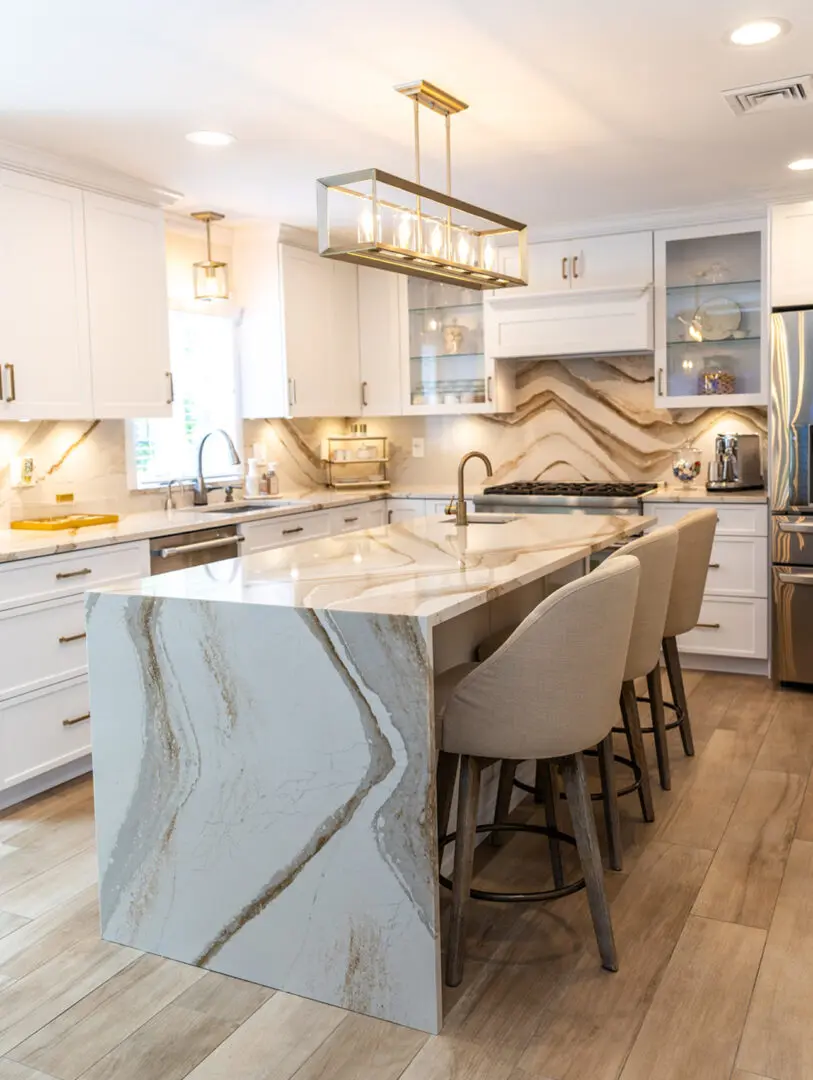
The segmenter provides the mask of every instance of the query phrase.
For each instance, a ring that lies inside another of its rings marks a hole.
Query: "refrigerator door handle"
[[[779,571],[776,576],[780,582],[788,584],[796,584],[800,585],[813,586],[813,573],[789,573]]]

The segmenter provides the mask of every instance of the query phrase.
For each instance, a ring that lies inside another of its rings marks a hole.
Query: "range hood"
[[[520,290],[491,295],[485,302],[484,320],[486,351],[494,359],[519,360],[549,357],[649,353],[654,352],[653,291],[651,287],[634,286],[552,293],[536,293]]]

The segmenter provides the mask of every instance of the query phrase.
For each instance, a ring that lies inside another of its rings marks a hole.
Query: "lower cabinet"
[[[768,603],[766,598],[742,598],[730,596],[726,597],[706,593],[697,626],[690,632],[681,636],[678,641],[681,650],[689,653],[759,659],[768,658]]]
[[[240,530],[245,539],[242,549],[242,555],[249,555],[299,542],[305,540],[328,536],[331,532],[330,515],[328,511],[314,511],[266,521],[247,522],[241,525]]]
[[[91,733],[87,677],[79,677],[25,695],[0,702],[0,789],[13,787],[90,754],[91,750]]]

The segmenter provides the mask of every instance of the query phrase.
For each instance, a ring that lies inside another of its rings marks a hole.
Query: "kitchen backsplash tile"
[[[657,410],[653,404],[652,365],[636,356],[534,361],[517,366],[518,409],[505,416],[366,418],[370,433],[389,435],[391,442],[391,476],[394,484],[435,484],[453,489],[459,456],[470,448],[485,450],[494,463],[496,480],[504,481],[518,478],[668,480],[673,450],[688,443],[699,445],[708,461],[715,432],[722,430],[767,433],[765,408],[708,409]],[[56,507],[56,494],[73,491],[78,507],[127,512],[159,509],[163,504],[163,494],[129,491],[125,458],[125,424],[121,421],[0,423],[0,523],[42,507]],[[326,482],[319,456],[322,437],[345,429],[346,420],[336,419],[247,421],[244,426],[244,445],[265,442],[269,459],[277,461],[282,489]],[[17,455],[34,457],[36,484],[25,490],[11,488],[10,460]],[[413,436],[425,439],[425,457],[411,457]]]

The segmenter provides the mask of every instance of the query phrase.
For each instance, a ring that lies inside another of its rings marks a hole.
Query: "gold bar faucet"
[[[478,458],[483,461],[488,478],[493,476],[493,468],[489,458],[483,453],[479,451],[471,451],[463,456],[458,467],[458,486],[455,515],[455,520],[458,527],[464,527],[468,525],[468,519],[464,487],[464,472],[466,463],[473,458]],[[451,513],[451,506],[447,508],[447,512]]]

